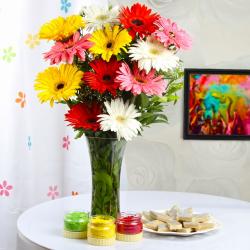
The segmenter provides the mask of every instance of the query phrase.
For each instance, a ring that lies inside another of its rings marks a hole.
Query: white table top
[[[18,230],[20,234],[32,242],[38,245],[49,249],[62,250],[94,249],[145,250],[167,250],[182,250],[186,249],[199,250],[250,250],[250,235],[249,231],[250,219],[250,203],[233,199],[201,194],[154,191],[127,191],[121,193],[121,211],[134,211],[166,209],[175,204],[177,204],[182,207],[193,207],[196,212],[209,212],[223,225],[220,230],[201,235],[197,235],[189,237],[162,236],[148,233],[144,233],[144,237],[142,241],[137,243],[129,243],[116,241],[115,245],[111,247],[99,247],[88,245],[86,240],[79,240],[67,239],[62,237],[63,221],[64,214],[70,211],[78,210],[89,210],[90,206],[90,195],[82,195],[63,198],[43,203],[27,210],[19,218],[17,224]]]

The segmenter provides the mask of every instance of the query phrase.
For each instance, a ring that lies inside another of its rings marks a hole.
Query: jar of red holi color
[[[122,241],[134,242],[137,241],[141,240],[143,235],[142,231],[143,227],[141,216],[137,213],[130,213],[132,212],[127,213],[123,212],[118,215],[116,222],[116,239]]]

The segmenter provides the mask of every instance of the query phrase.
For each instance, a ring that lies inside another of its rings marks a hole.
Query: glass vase
[[[116,218],[117,215],[120,211],[120,179],[121,167],[125,149],[126,144],[126,140],[118,140],[114,138],[90,137],[86,137],[88,145],[91,165],[92,175],[92,194],[91,211],[91,215],[108,215],[112,216]]]

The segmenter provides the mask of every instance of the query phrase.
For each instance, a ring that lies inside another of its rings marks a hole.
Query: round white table
[[[223,226],[218,230],[204,234],[187,237],[163,236],[148,233],[144,233],[144,237],[142,241],[137,243],[129,243],[116,241],[115,245],[111,247],[99,247],[88,245],[86,240],[79,240],[67,239],[62,237],[63,221],[64,214],[70,211],[77,210],[89,210],[90,206],[90,195],[82,195],[63,198],[43,203],[27,210],[20,216],[17,223],[18,231],[21,236],[38,245],[45,248],[58,250],[107,249],[130,250],[167,250],[190,250],[250,250],[250,235],[249,231],[250,219],[250,203],[238,200],[208,195],[189,193],[168,192],[160,191],[126,191],[121,193],[121,211],[134,211],[166,209],[175,204],[177,204],[182,207],[193,207],[196,212],[210,212]]]

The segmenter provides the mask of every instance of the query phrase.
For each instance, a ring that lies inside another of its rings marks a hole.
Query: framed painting
[[[229,140],[246,140],[250,139],[250,70],[216,69],[185,69],[184,76],[184,139],[200,139]]]

